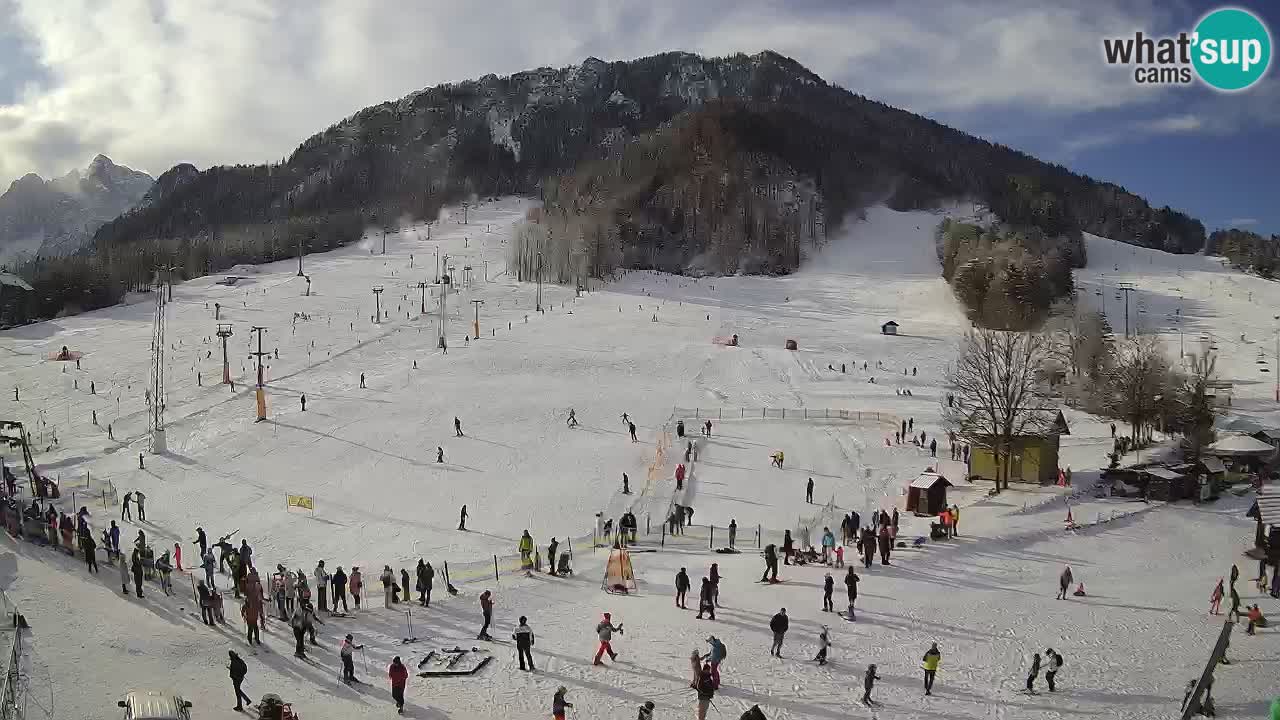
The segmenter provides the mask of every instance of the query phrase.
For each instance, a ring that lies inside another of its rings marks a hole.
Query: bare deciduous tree
[[[967,333],[961,344],[959,355],[947,378],[954,388],[954,401],[943,408],[944,421],[949,428],[971,445],[990,449],[996,461],[996,489],[1008,488],[1011,457],[1016,437],[1043,434],[1050,430],[1057,414],[1038,371],[1050,356],[1051,342],[1047,336],[1036,333],[975,329]]]
[[[1114,364],[1106,376],[1101,407],[1108,416],[1128,422],[1131,426],[1134,443],[1141,442],[1143,429],[1161,416],[1167,409],[1175,387],[1173,374],[1158,337],[1140,335],[1119,343],[1114,356]]]
[[[1177,399],[1178,427],[1186,438],[1192,460],[1199,460],[1205,447],[1214,441],[1213,425],[1221,412],[1215,405],[1212,390],[1216,377],[1216,357],[1207,353],[1203,355],[1191,355],[1189,369],[1186,375],[1182,377]]]

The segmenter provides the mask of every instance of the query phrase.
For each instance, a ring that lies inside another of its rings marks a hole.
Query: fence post
[[[722,420],[723,418],[723,408],[718,409],[718,419]]]
[[[781,408],[783,409],[780,409],[781,415],[781,419],[786,419],[786,417],[785,412],[786,412],[785,408]]]
[[[709,525],[709,549],[714,549],[714,525]]]
[[[762,419],[766,417],[766,409],[762,407],[761,410],[761,417]]]
[[[102,498],[104,510],[108,507],[106,497],[106,493],[105,488],[102,492]]]
[[[807,408],[808,407],[804,408],[804,419],[808,419]]]
[[[499,582],[498,559],[495,553],[493,556],[494,566],[495,582]]]
[[[758,550],[762,545],[762,526],[758,523],[756,535],[757,543]]]
[[[664,522],[662,525],[662,535],[660,541],[660,547],[665,547],[665,538],[667,526],[667,523]]]
[[[651,517],[650,513],[646,513],[646,536],[651,533],[650,527],[650,523]]]

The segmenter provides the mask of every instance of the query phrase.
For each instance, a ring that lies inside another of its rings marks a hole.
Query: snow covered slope
[[[356,618],[327,618],[311,663],[289,658],[292,639],[278,620],[264,636],[267,650],[249,656],[248,693],[278,692],[309,720],[389,715],[384,666],[397,653],[413,668],[429,648],[492,646],[497,660],[473,678],[410,678],[408,716],[423,718],[504,718],[546,715],[554,688],[565,684],[580,718],[630,718],[647,698],[668,718],[692,714],[687,655],[713,632],[730,646],[717,708],[729,718],[758,702],[770,719],[871,717],[857,701],[866,663],[880,664],[880,718],[1166,717],[1178,706],[1183,682],[1201,668],[1220,623],[1205,616],[1205,599],[1252,531],[1238,499],[1210,507],[1157,507],[1074,534],[1062,533],[1064,507],[1056,489],[1017,490],[989,501],[983,488],[956,488],[948,498],[965,506],[959,539],[895,553],[892,566],[864,570],[856,625],[820,611],[822,568],[784,568],[784,585],[758,585],[754,525],[762,525],[766,543],[819,510],[802,498],[807,477],[815,478],[815,500],[845,510],[902,505],[901,486],[932,463],[926,450],[883,442],[901,418],[937,437],[942,375],[967,324],[937,270],[932,238],[938,215],[872,209],[795,276],[690,279],[635,272],[583,294],[544,285],[545,314],[533,310],[535,289],[504,274],[505,243],[528,204],[507,198],[472,209],[468,226],[448,218],[432,229],[413,228],[351,248],[305,258],[312,294],[291,261],[266,266],[229,287],[213,276],[177,286],[169,309],[168,454],[144,456],[151,303],[142,302],[0,333],[0,373],[19,393],[6,412],[31,427],[43,472],[63,479],[66,506],[88,504],[100,529],[120,508],[83,500],[86,472],[98,498],[105,482],[148,495],[146,523],[123,522],[126,540],[142,528],[159,547],[181,541],[188,566],[197,524],[214,537],[235,530],[253,545],[259,568],[361,565],[375,598]],[[18,561],[18,578],[7,591],[33,623],[33,690],[54,690],[51,717],[108,717],[122,689],[175,687],[195,702],[197,718],[231,717],[225,650],[244,647],[242,625],[228,597],[229,627],[207,630],[192,611],[191,576],[179,575],[174,599],[150,585],[142,601],[121,595],[113,567],[87,577],[80,561],[6,538]],[[1151,305],[1183,285],[1191,318],[1214,325],[1224,349],[1230,333],[1257,334],[1236,294],[1254,292],[1275,308],[1280,297],[1248,278],[1226,275],[1204,259],[1125,255],[1134,249],[1091,238],[1086,283],[1121,276],[1141,286],[1134,299]],[[586,546],[595,512],[636,511],[649,548],[673,497],[696,507],[696,528],[666,551],[634,554],[640,593],[619,598],[599,591],[604,552]],[[1276,676],[1273,631],[1232,640],[1233,665],[1214,686],[1221,717],[1257,717]],[[446,597],[440,577],[431,609],[413,612],[416,645],[399,643],[408,632],[401,609],[383,610],[374,577],[383,564],[411,569],[419,556],[452,570],[461,595]],[[561,579],[508,572],[507,557],[527,527],[543,552],[550,537],[573,537],[577,575]],[[477,642],[477,594],[488,587],[497,593],[494,636],[504,641],[521,613],[537,633],[537,674],[519,673],[511,646]],[[696,586],[711,562],[720,562],[722,608],[713,622],[673,608],[669,592],[675,571],[687,566]],[[1105,423],[1068,412],[1073,431],[1062,457],[1086,486],[1110,441]],[[423,299],[416,283],[434,279],[437,247],[461,282],[468,263],[476,280],[447,298],[449,353],[436,349],[436,297]],[[1020,695],[1030,655],[1048,646],[1067,657],[1057,695]],[[685,418],[690,437],[708,416],[715,430],[701,445],[688,490],[677,496],[671,475],[685,448],[673,435],[672,421]],[[266,328],[269,419],[254,423],[249,325]],[[594,624],[603,610],[625,623],[616,667],[593,667]],[[368,646],[356,672],[374,684],[350,688],[337,683],[337,642],[348,631]],[[703,524],[738,520],[740,555],[709,555]],[[917,660],[934,640],[945,655],[934,697],[922,698]],[[214,304],[235,330],[229,346],[235,389],[221,385]],[[783,660],[768,659],[768,618],[784,605],[793,619]],[[1065,563],[1088,585],[1091,598],[1053,601],[1054,581]],[[834,663],[819,669],[809,662],[820,622],[834,626]],[[1267,386],[1238,384],[1236,408],[1265,418]],[[1082,522],[1136,509],[1125,502],[1092,500],[1075,506]],[[286,493],[314,496],[315,513],[285,509]],[[46,359],[64,345],[85,354],[79,367]],[[905,539],[927,533],[926,522],[904,516]],[[630,442],[620,417],[625,411],[638,424],[638,442]],[[373,287],[381,285],[385,318],[375,324]],[[785,470],[768,467],[774,449],[786,450]],[[462,504],[469,506],[468,533],[455,530]],[[712,338],[737,333],[739,347],[712,344]],[[896,338],[879,333],[890,318],[901,325]],[[480,339],[468,337],[480,299]],[[1232,378],[1255,367],[1231,360]],[[496,583],[487,575],[497,555],[502,574]],[[1261,599],[1242,582],[1245,603]],[[635,494],[620,493],[624,471]],[[571,407],[582,425],[565,426]]]

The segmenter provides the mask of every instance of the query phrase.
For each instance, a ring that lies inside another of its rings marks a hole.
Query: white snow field
[[[410,678],[405,716],[436,719],[548,717],[554,688],[565,685],[577,718],[633,718],[640,702],[654,700],[659,718],[693,717],[687,657],[714,633],[730,650],[712,717],[734,718],[755,703],[771,718],[1173,718],[1186,681],[1202,668],[1223,620],[1206,614],[1211,585],[1237,562],[1245,579],[1256,567],[1240,554],[1253,535],[1245,497],[1197,507],[1082,499],[1072,507],[1079,523],[1124,516],[1067,534],[1061,488],[1018,489],[989,500],[984,486],[953,488],[949,499],[963,506],[959,539],[896,552],[892,565],[863,568],[856,624],[821,610],[822,567],[782,568],[782,585],[760,585],[755,527],[772,543],[804,519],[902,504],[901,487],[932,462],[925,449],[884,443],[901,418],[935,436],[945,369],[967,324],[937,270],[931,235],[940,215],[871,209],[793,276],[690,279],[636,271],[575,298],[571,288],[544,285],[545,314],[534,312],[535,287],[505,274],[505,244],[529,203],[512,197],[473,208],[466,226],[450,216],[431,229],[413,228],[348,248],[303,259],[314,290],[308,298],[294,259],[264,266],[229,288],[218,275],[177,285],[168,312],[168,453],[144,456],[152,299],[0,333],[5,413],[32,428],[42,472],[63,478],[64,508],[88,504],[97,529],[119,514],[119,504],[102,504],[103,487],[146,492],[147,522],[123,522],[122,545],[143,529],[160,550],[178,540],[190,567],[196,526],[249,540],[259,569],[361,566],[373,601],[352,618],[327,618],[308,662],[292,658],[292,634],[273,618],[259,653],[248,651],[236,603],[227,596],[228,625],[211,630],[199,622],[188,574],[178,574],[172,599],[150,583],[144,600],[121,594],[115,567],[88,576],[82,561],[5,536],[18,568],[6,592],[30,621],[27,717],[110,718],[127,689],[173,689],[194,702],[194,718],[235,717],[225,651],[237,649],[249,663],[248,694],[279,693],[307,720],[393,716],[384,668],[396,654],[413,670],[431,648],[485,646],[496,659],[473,677]],[[1280,285],[1225,271],[1212,258],[1171,256],[1091,237],[1080,286],[1123,328],[1114,283],[1133,282],[1129,321],[1168,329],[1167,315],[1181,305],[1187,349],[1204,334],[1220,348],[1219,372],[1234,383],[1231,422],[1275,426],[1280,417],[1256,354],[1272,358]],[[1221,718],[1258,718],[1278,690],[1277,635],[1268,628],[1251,638],[1238,631],[1213,690]],[[595,512],[615,517],[626,508],[639,515],[644,550],[633,555],[639,591],[630,597],[600,591],[605,552],[588,547]],[[411,570],[419,556],[450,569],[461,594],[450,598],[439,575],[430,609],[414,608],[412,645],[401,609],[382,609],[375,576],[384,563]],[[475,281],[447,299],[449,353],[436,350],[435,298],[421,317],[419,281],[433,280],[436,248],[458,267],[472,265]],[[1110,444],[1106,423],[1071,411],[1062,459],[1086,489]],[[574,538],[576,575],[565,578],[512,573],[510,555],[527,527],[543,553],[551,536]],[[716,621],[673,608],[671,579],[686,566],[696,586],[714,561],[724,576]],[[1022,694],[1031,655],[1051,646],[1066,658],[1057,693]],[[250,325],[266,326],[268,418],[255,424]],[[606,610],[627,629],[614,643],[620,661],[594,668],[595,624]],[[535,673],[519,672],[509,634],[522,613],[536,632]],[[338,642],[348,631],[367,646],[355,669],[370,685],[339,684]],[[235,390],[221,384],[213,303],[235,330],[229,346]],[[673,499],[696,509],[689,536],[663,539],[658,529]],[[673,433],[676,418],[699,444],[685,489],[676,494],[672,474],[686,447]],[[784,606],[792,618],[782,660],[768,657],[768,618]],[[933,696],[923,697],[919,657],[936,640],[944,656]],[[707,522],[720,534],[731,517],[739,522],[738,555],[708,553]],[[494,643],[479,642],[479,592],[495,591]],[[1090,597],[1054,600],[1057,574],[1069,563]],[[869,662],[880,666],[874,711],[858,703]],[[831,664],[811,663],[821,623],[832,626]],[[1276,603],[1241,581],[1242,599],[1280,617]],[[79,367],[46,359],[64,345],[85,354]],[[315,512],[285,509],[285,494],[314,496]],[[927,533],[927,522],[904,516],[906,539]],[[480,300],[480,339],[469,339],[473,300]],[[373,324],[375,285],[388,318]],[[632,444],[620,416],[625,411],[639,426]],[[807,478],[814,477],[816,506],[803,501]],[[879,334],[890,318],[901,324],[897,338]],[[466,533],[455,529],[463,503],[470,512]],[[784,470],[768,466],[778,448],[786,452]],[[739,348],[711,343],[737,332]],[[624,471],[635,494],[620,494]],[[570,407],[582,425],[566,427]]]

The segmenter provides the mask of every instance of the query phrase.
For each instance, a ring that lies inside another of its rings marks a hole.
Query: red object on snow
[[[1086,596],[1085,588],[1084,587],[1083,582],[1079,582],[1077,589],[1073,593],[1074,596]]]
[[[1073,517],[1071,509],[1068,506],[1068,512],[1065,521],[1066,526],[1069,528],[1075,527],[1075,523]]]
[[[678,482],[683,482],[685,475],[685,467],[683,463],[679,463],[675,471],[675,477]]]

